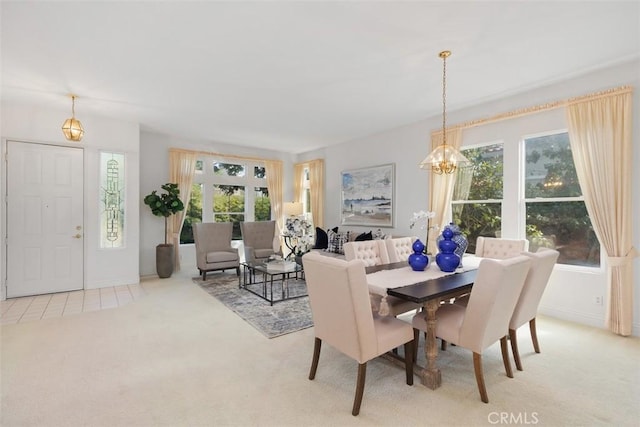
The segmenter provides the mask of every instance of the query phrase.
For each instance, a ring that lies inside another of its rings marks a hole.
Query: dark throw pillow
[[[355,238],[355,241],[362,241],[373,240],[373,236],[371,231],[367,233],[363,233],[359,235]]]
[[[316,249],[327,249],[328,247],[328,237],[327,232],[326,232],[322,229],[316,226],[315,231],[316,235],[315,236],[315,243],[313,248]]]

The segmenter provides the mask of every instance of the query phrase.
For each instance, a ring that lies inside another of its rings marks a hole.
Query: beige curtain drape
[[[310,186],[311,206],[311,212],[313,217],[314,225],[321,228],[324,228],[324,206],[325,194],[324,187],[325,189],[324,176],[324,159],[317,159],[308,162]]]
[[[174,244],[174,268],[176,271],[180,270],[179,252],[180,244],[180,234],[190,198],[197,157],[196,152],[189,152],[178,150],[169,150],[169,179],[171,183],[176,183],[180,192],[179,196],[186,209],[172,216],[168,222],[168,239]]]
[[[267,187],[269,192],[269,197],[277,229],[276,232],[279,235],[284,226],[283,219],[283,170],[282,161],[278,160],[264,160],[266,172]]]
[[[429,191],[429,210],[435,213],[434,217],[431,221],[431,226],[438,226],[429,230],[429,246],[427,249],[428,253],[436,254],[438,251],[435,240],[441,229],[451,221],[451,202],[455,185],[456,174],[445,174],[439,175],[429,171],[430,180]],[[455,128],[447,129],[447,144],[456,149],[460,148],[462,141],[462,130],[459,126]],[[443,138],[443,133],[441,129],[432,133],[431,138],[431,148],[432,150],[442,144]]]
[[[607,255],[608,273],[608,301],[606,313],[606,326],[615,333],[626,336],[631,334],[633,317],[633,258],[638,255],[632,244],[632,174],[631,103],[632,95],[630,89],[623,93],[608,95],[569,104],[566,111],[571,145],[575,166],[587,209],[596,234]]]
[[[303,197],[304,170],[306,166],[306,163],[300,163],[294,164],[293,177],[293,202],[301,202]]]

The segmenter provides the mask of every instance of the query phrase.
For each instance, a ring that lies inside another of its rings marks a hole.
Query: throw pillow
[[[328,237],[327,232],[322,229],[318,227],[315,228],[316,237],[314,247],[314,249],[327,249],[328,247]]]
[[[344,254],[344,243],[349,242],[349,232],[334,232],[333,230],[329,230],[327,234],[328,234],[328,238],[329,242],[326,251],[340,254]]]
[[[373,240],[373,236],[371,231],[367,233],[363,233],[359,235],[355,238],[355,241],[364,241]]]

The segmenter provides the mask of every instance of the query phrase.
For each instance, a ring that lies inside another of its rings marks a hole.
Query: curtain
[[[433,254],[438,252],[435,241],[441,229],[451,221],[451,202],[455,185],[456,173],[439,175],[434,173],[429,170],[430,181],[429,202],[430,210],[436,214],[430,222],[435,227],[428,230],[429,238],[428,236],[429,245],[427,252]],[[456,149],[460,148],[462,141],[462,129],[458,126],[457,128],[447,129],[447,144]],[[443,138],[443,131],[437,131],[432,133],[431,138],[431,146],[432,150],[442,144]]]
[[[303,197],[303,188],[304,174],[304,170],[307,165],[306,163],[300,163],[294,164],[293,181],[293,202],[301,202]]]
[[[604,247],[607,257],[608,300],[605,324],[611,331],[620,335],[627,336],[632,333],[633,310],[633,258],[638,255],[632,244],[632,183],[631,90],[624,92],[568,104],[566,111],[572,152],[580,185],[585,200],[585,204],[599,242]]]
[[[186,212],[190,198],[197,157],[196,152],[190,152],[174,150],[169,150],[169,181],[178,185],[180,199],[186,208],[171,217],[168,222],[168,236],[165,236],[174,244],[174,268],[176,271],[180,270],[179,252],[180,244],[180,235]]]
[[[325,194],[324,190],[325,186],[324,179],[324,159],[316,159],[307,163],[309,170],[310,189],[311,203],[310,201],[312,217],[314,221],[314,225],[320,228],[324,228],[324,204]]]
[[[282,161],[278,160],[264,160],[266,172],[266,176],[268,192],[273,214],[276,222],[276,234],[280,235],[284,227],[283,218],[283,170]]]

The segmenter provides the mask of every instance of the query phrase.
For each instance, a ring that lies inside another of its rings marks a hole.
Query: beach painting
[[[387,164],[378,166],[342,171],[342,184],[341,193],[342,197],[341,210],[341,225],[353,225],[383,227],[393,227],[394,221],[394,182],[395,168],[394,164]]]

